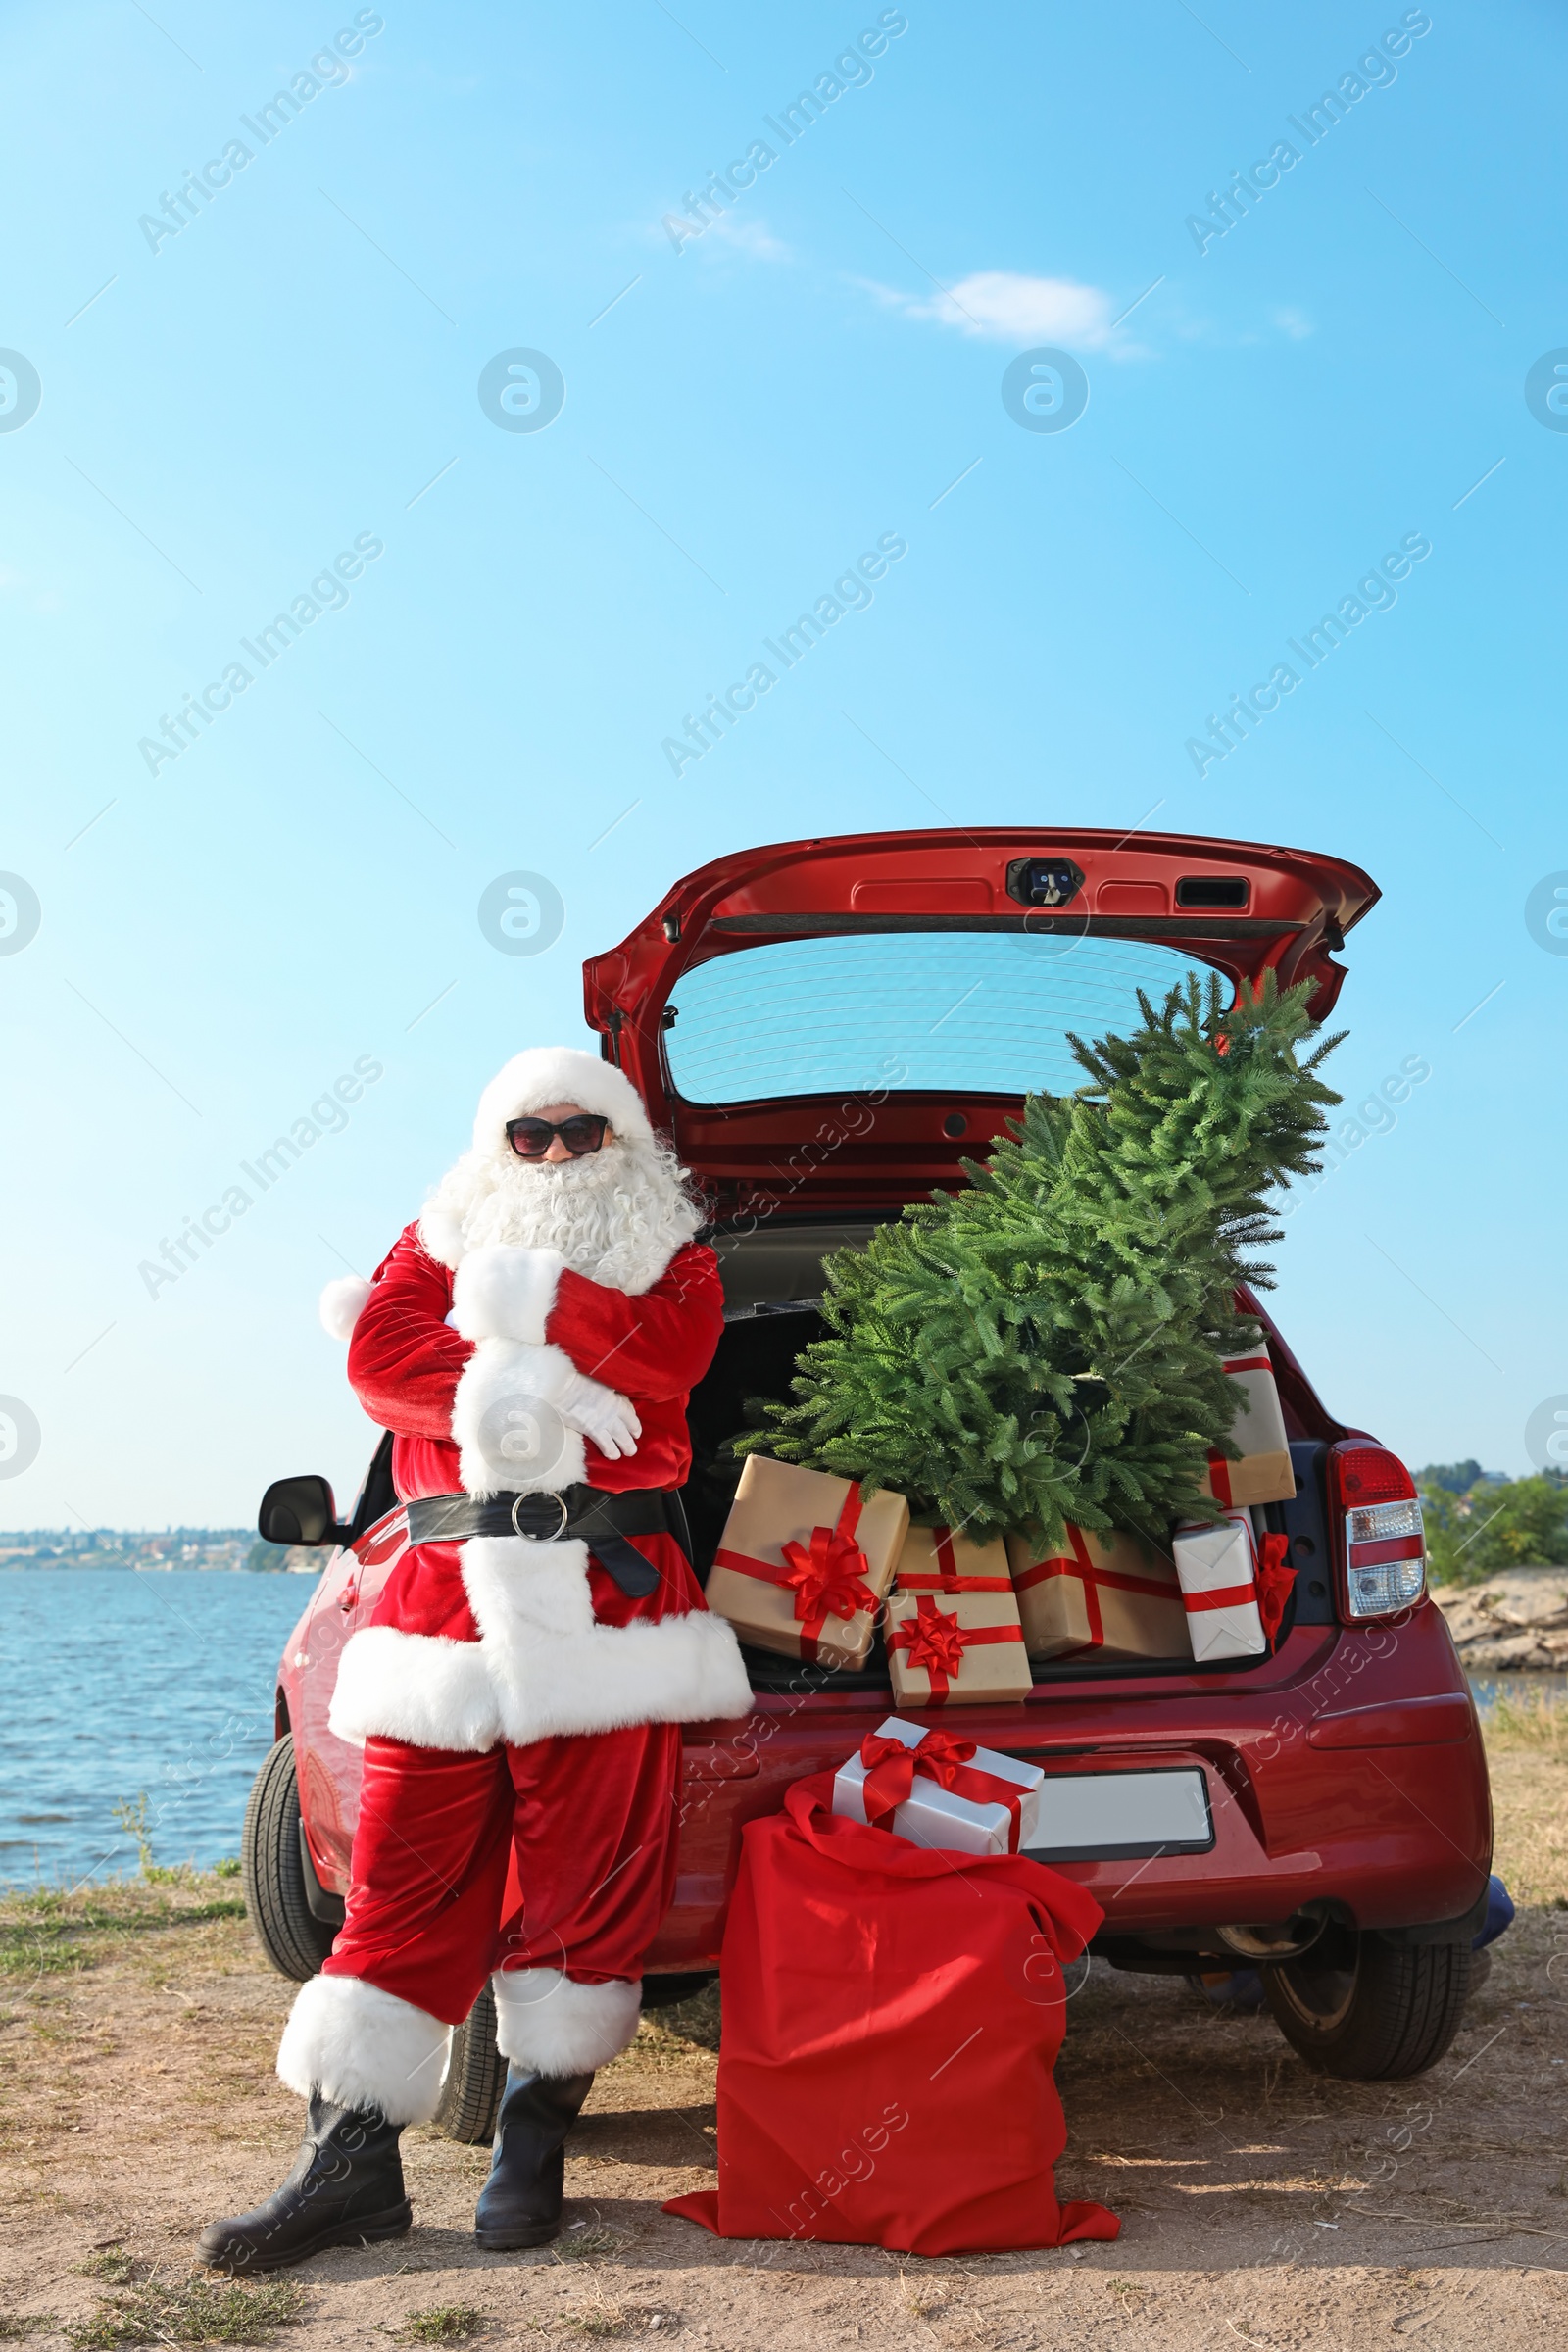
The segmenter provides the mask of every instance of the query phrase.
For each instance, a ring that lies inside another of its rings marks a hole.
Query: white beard
[[[673,1155],[657,1143],[621,1137],[593,1154],[563,1162],[526,1164],[509,1152],[506,1161],[469,1152],[439,1182],[419,1221],[420,1239],[431,1255],[455,1269],[468,1250],[495,1243],[556,1249],[574,1271],[635,1297],[647,1291],[705,1220],[687,1191],[687,1179]]]

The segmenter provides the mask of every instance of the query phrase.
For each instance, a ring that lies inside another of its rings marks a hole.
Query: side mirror
[[[338,1521],[332,1489],[327,1479],[314,1473],[274,1481],[266,1491],[260,1508],[258,1526],[263,1540],[282,1545],[311,1547],[343,1544],[349,1540],[350,1529]]]

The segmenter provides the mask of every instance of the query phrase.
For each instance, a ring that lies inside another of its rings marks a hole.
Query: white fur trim
[[[575,1376],[570,1359],[558,1348],[499,1339],[481,1339],[456,1386],[451,1433],[460,1449],[460,1476],[465,1492],[481,1498],[503,1492],[549,1492],[585,1479],[584,1439],[560,1416],[555,1403]],[[521,1455],[513,1459],[498,1449],[509,1436],[505,1415],[510,1405],[519,1415],[514,1432]]]
[[[343,1649],[329,1710],[328,1727],[335,1737],[354,1746],[376,1735],[427,1748],[483,1753],[497,1745],[502,1736],[499,1706],[479,1643],[410,1633],[388,1626],[368,1626],[355,1633]]]
[[[426,1203],[417,1222],[417,1234],[421,1246],[431,1258],[453,1270],[458,1266],[464,1253],[461,1218],[452,1210],[431,1201]]]
[[[511,1059],[484,1090],[480,1100],[473,1132],[473,1150],[491,1156],[504,1156],[508,1150],[504,1128],[508,1120],[557,1103],[575,1102],[586,1111],[608,1117],[617,1134],[649,1139],[653,1133],[643,1102],[628,1079],[614,1066],[580,1049],[558,1047],[527,1050]]]
[[[641,1981],[612,1980],[598,1984],[579,1984],[554,1968],[497,1971],[492,1978],[497,2016],[497,2048],[512,2064],[554,2078],[598,2070],[627,2047],[637,2033],[641,2006]]]
[[[451,1321],[464,1337],[476,1341],[492,1338],[544,1347],[546,1325],[566,1261],[559,1250],[493,1243],[476,1249],[463,1258],[456,1275]]]
[[[749,1715],[753,1699],[734,1634],[726,1621],[705,1610],[612,1628],[595,1622],[587,1577],[587,1547],[578,1541],[550,1545],[513,1538],[475,1538],[463,1546],[462,1570],[506,1740],[519,1746],[547,1737],[602,1731],[643,1723],[703,1721]]]
[[[334,1339],[346,1342],[351,1336],[356,1323],[371,1293],[372,1286],[368,1279],[353,1275],[330,1280],[321,1291],[318,1302],[318,1313],[323,1329]]]
[[[546,1544],[514,1538],[475,1538],[463,1545],[461,1570],[481,1640],[474,1643],[370,1626],[353,1635],[342,1653],[328,1728],[350,1744],[377,1736],[451,1751],[483,1752],[503,1740],[519,1747],[548,1737],[595,1733],[643,1723],[725,1720],[749,1715],[753,1701],[734,1633],[726,1621],[705,1610],[618,1627],[601,1626],[593,1617],[584,1544]]]
[[[343,1976],[318,1976],[303,1985],[292,2008],[278,2051],[275,2071],[287,2086],[306,2099],[318,2088],[325,2098],[347,2107],[379,2109],[390,2124],[429,2123],[439,2102],[450,2028],[420,2009],[364,1980]]]

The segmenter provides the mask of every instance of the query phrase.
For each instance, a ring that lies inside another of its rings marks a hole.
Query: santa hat
[[[511,1059],[483,1091],[475,1120],[472,1149],[474,1157],[505,1160],[511,1155],[505,1130],[510,1120],[557,1103],[575,1102],[585,1111],[607,1117],[617,1136],[650,1142],[653,1131],[640,1096],[620,1070],[579,1048],[548,1047],[527,1050]],[[346,1342],[371,1291],[368,1281],[349,1275],[328,1283],[318,1302],[321,1323],[330,1336]],[[421,1221],[422,1236],[443,1263],[456,1264],[461,1253],[461,1232],[449,1212],[428,1206]]]
[[[586,1051],[562,1047],[530,1049],[513,1057],[490,1083],[481,1096],[473,1132],[473,1150],[477,1155],[505,1158],[509,1152],[505,1129],[510,1120],[557,1103],[575,1102],[585,1111],[606,1117],[619,1137],[648,1142],[653,1132],[643,1102],[630,1082],[617,1068]]]

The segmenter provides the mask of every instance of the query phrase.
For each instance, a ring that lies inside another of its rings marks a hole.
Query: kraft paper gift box
[[[1268,1646],[1260,1612],[1255,1540],[1250,1512],[1235,1508],[1214,1526],[1183,1526],[1174,1534],[1173,1549],[1184,1599],[1193,1657],[1200,1661],[1262,1654]]]
[[[1008,1701],[1025,1697],[1033,1686],[1017,1607],[1002,1543],[978,1546],[961,1535],[939,1529],[910,1529],[898,1564],[898,1588],[887,1602],[885,1642],[896,1704],[912,1706]]]
[[[1003,1539],[999,1537],[980,1544],[960,1531],[954,1533],[943,1527],[910,1526],[897,1563],[898,1589],[902,1592],[956,1591],[981,1579],[1004,1591],[1010,1589],[1009,1568]]]
[[[891,1716],[835,1774],[832,1810],[838,1815],[884,1828],[922,1846],[974,1854],[1012,1852],[1039,1842],[1039,1810],[1044,1769]],[[886,1752],[897,1745],[906,1752],[913,1771],[888,1771],[901,1760]],[[956,1746],[973,1747],[973,1754],[960,1761],[947,1752]],[[907,1779],[908,1792],[896,1803],[889,1802]]]
[[[747,1459],[707,1585],[707,1603],[730,1622],[744,1642],[772,1652],[833,1666],[861,1666],[869,1652],[877,1614],[887,1593],[909,1521],[906,1498],[886,1488],[863,1499],[857,1483],[754,1453]]]
[[[1023,1536],[1008,1534],[1004,1544],[1030,1657],[1055,1659],[1078,1651],[1102,1660],[1189,1657],[1189,1636],[1180,1583],[1173,1563],[1138,1535],[1120,1529],[1102,1535],[1067,1523],[1061,1548],[1046,1556]]]
[[[1260,1342],[1251,1353],[1224,1360],[1224,1369],[1238,1392],[1231,1436],[1243,1452],[1238,1461],[1210,1452],[1201,1490],[1226,1508],[1293,1498],[1297,1491],[1278,1391],[1266,1344]]]

